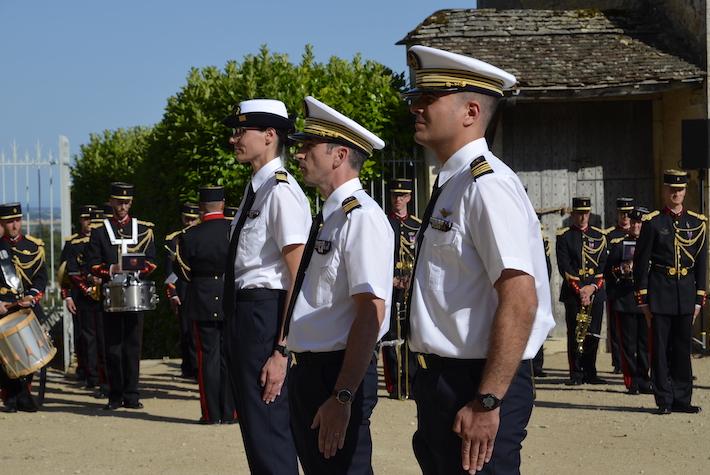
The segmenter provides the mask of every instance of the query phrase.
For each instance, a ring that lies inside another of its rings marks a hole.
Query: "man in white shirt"
[[[241,102],[237,111],[225,120],[225,124],[234,128],[230,142],[234,147],[237,162],[251,164],[253,174],[232,224],[225,280],[224,302],[226,325],[226,344],[230,376],[233,382],[241,431],[251,472],[262,474],[298,474],[296,451],[290,431],[288,398],[286,382],[289,359],[283,332],[284,311],[308,234],[311,221],[309,202],[296,181],[285,169],[281,157],[287,134],[293,125],[282,102],[270,99],[256,99]]]
[[[484,136],[499,98],[516,83],[515,77],[483,61],[424,46],[413,46],[409,52],[410,65],[416,72],[416,85],[406,93],[415,119],[415,140],[433,152],[441,166],[417,239],[417,252],[411,289],[410,345],[420,364],[414,384],[418,425],[413,441],[416,458],[425,474],[486,473],[519,473],[521,444],[532,409],[533,397],[530,363],[554,323],[551,311],[550,293],[539,221],[518,177],[489,151]]]
[[[369,419],[377,401],[376,343],[388,330],[392,287],[394,236],[383,209],[363,190],[358,177],[362,165],[373,150],[384,148],[384,142],[365,128],[309,95],[305,100],[307,112],[304,130],[290,137],[302,143],[297,156],[306,183],[316,187],[325,199],[322,209],[314,221],[299,271],[287,319],[289,349],[296,354],[289,382],[292,430],[301,463],[306,474],[371,473],[372,444]]]

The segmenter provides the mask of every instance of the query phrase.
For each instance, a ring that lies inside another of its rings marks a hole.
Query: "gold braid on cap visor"
[[[338,124],[324,120],[310,117],[305,120],[303,132],[306,133],[324,137],[336,138],[351,143],[371,156],[373,152],[373,148],[370,143],[347,128]]]
[[[494,79],[470,72],[452,69],[418,69],[416,72],[415,87],[423,89],[450,88],[462,88],[468,86],[472,86],[490,91],[500,96],[503,96],[503,82],[499,80]]]

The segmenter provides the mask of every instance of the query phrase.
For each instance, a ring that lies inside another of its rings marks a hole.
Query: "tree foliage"
[[[185,85],[168,99],[162,120],[149,130],[140,128],[105,132],[100,135],[92,135],[89,143],[83,146],[72,175],[74,179],[73,199],[75,203],[104,202],[110,181],[123,180],[136,184],[136,197],[132,214],[154,222],[157,248],[162,251],[162,239],[167,233],[179,228],[179,205],[185,201],[196,201],[199,185],[218,184],[225,186],[228,204],[237,206],[251,172],[249,167],[237,163],[228,141],[231,131],[221,123],[240,101],[255,98],[272,98],[284,101],[290,114],[297,116],[297,129],[303,126],[303,98],[311,95],[347,115],[384,139],[390,154],[400,150],[408,154],[412,147],[408,113],[399,95],[404,83],[403,75],[394,73],[383,65],[355,56],[350,62],[333,56],[327,63],[315,62],[312,46],[306,46],[299,64],[291,63],[287,55],[271,53],[264,45],[257,54],[245,56],[241,62],[229,61],[222,70],[215,67],[194,68],[189,71]],[[165,346],[153,332],[161,331],[146,320],[146,353],[156,357],[172,351],[173,345]],[[361,178],[365,183],[380,173],[379,156],[377,152],[363,167]],[[291,159],[286,166],[299,178],[298,166]],[[155,276],[157,282],[162,281],[161,266]],[[312,199],[316,192],[306,189]],[[165,263],[162,254],[158,264]]]

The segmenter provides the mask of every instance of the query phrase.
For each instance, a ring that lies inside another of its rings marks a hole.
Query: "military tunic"
[[[656,404],[661,408],[690,405],[692,393],[692,370],[690,356],[692,333],[692,317],[696,307],[704,305],[706,294],[706,285],[707,244],[706,239],[707,217],[685,209],[675,215],[669,208],[659,211],[655,211],[645,216],[634,259],[634,275],[638,305],[647,305],[653,315],[652,330],[653,334],[652,375]]]

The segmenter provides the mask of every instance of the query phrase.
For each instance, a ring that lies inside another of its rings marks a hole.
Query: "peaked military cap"
[[[191,218],[198,218],[199,216],[199,208],[196,204],[187,202],[189,203],[184,203],[182,206],[181,212],[183,216]]]
[[[105,204],[103,207],[103,217],[106,218],[113,218],[113,212],[114,214],[113,207],[109,204]]]
[[[588,197],[573,197],[572,202],[572,207],[573,211],[577,211],[586,212],[591,211],[591,199]]]
[[[288,136],[293,140],[299,142],[315,139],[333,143],[337,143],[360,150],[368,156],[372,156],[373,150],[384,149],[385,143],[380,138],[356,122],[311,96],[307,96],[304,101],[306,112],[304,131],[295,133]]]
[[[638,221],[642,221],[643,216],[649,213],[648,209],[644,207],[635,207],[629,212],[629,216],[631,220]]]
[[[404,93],[405,97],[426,93],[447,92],[462,92],[466,91],[475,92],[496,97],[502,97],[505,90],[511,89],[518,81],[515,76],[491,64],[471,57],[421,45],[415,45],[408,50],[407,57],[408,65],[413,69],[415,77],[414,86]]]
[[[619,197],[616,201],[616,206],[618,211],[630,211],[634,209],[634,200],[633,198],[623,197]]]
[[[230,220],[235,217],[238,210],[238,207],[229,206],[225,206],[223,214],[226,219],[230,219]]]
[[[110,197],[117,199],[132,199],[134,192],[134,185],[123,182],[112,182],[111,185],[111,193]]]
[[[664,170],[663,181],[664,184],[674,188],[686,188],[688,181],[688,175],[686,171],[672,169]]]
[[[97,207],[94,205],[82,205],[79,209],[79,218],[83,219],[87,219],[91,218],[91,212]]]
[[[199,188],[199,200],[201,203],[210,202],[222,201],[225,199],[225,195],[224,188],[221,186],[206,185]]]
[[[23,217],[22,216],[22,211],[21,206],[19,202],[13,202],[0,205],[0,219],[5,220],[9,220]]]
[[[226,117],[223,122],[226,126],[235,128],[248,127],[266,128],[270,127],[281,130],[289,131],[293,130],[294,122],[288,115],[286,107],[282,101],[271,99],[253,99],[240,102],[232,114]]]
[[[392,193],[403,194],[412,193],[413,189],[413,182],[411,179],[403,178],[397,178],[390,181],[389,191]]]

